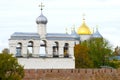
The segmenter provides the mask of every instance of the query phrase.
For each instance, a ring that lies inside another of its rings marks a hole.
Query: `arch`
[[[53,47],[53,57],[59,57],[59,52],[58,54],[59,50],[59,46],[58,42],[54,42]]]
[[[18,44],[17,42],[16,49],[16,57],[22,57],[21,53],[22,55],[22,43],[20,41]]]
[[[69,45],[70,44],[66,43],[64,45],[64,57],[69,57]]]
[[[27,47],[27,57],[32,57],[33,51],[34,53],[33,49],[33,45],[34,45],[33,41],[29,41]]]
[[[41,40],[40,43],[40,52],[39,50],[40,57],[46,57],[47,50],[46,49],[46,43],[48,43],[44,40]]]

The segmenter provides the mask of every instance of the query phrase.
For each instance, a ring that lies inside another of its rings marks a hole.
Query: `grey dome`
[[[48,22],[46,17],[41,13],[41,15],[36,19],[36,23],[39,24],[47,24],[47,22]]]
[[[92,34],[92,37],[95,38],[102,38],[102,35],[99,33],[98,28],[95,33]]]
[[[80,40],[80,37],[75,31],[74,29],[71,34],[72,37],[77,40]]]

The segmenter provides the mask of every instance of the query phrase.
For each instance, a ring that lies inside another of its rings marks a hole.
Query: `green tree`
[[[24,76],[24,71],[23,66],[19,65],[17,59],[14,57],[12,57],[12,54],[0,53],[0,80],[22,80],[22,79]]]
[[[93,62],[95,68],[99,68],[101,66],[106,66],[104,65],[109,66],[109,59],[111,55],[112,51],[112,48],[108,41],[102,38],[91,38],[90,40],[82,42],[81,45],[85,46],[89,49],[88,53],[90,58]]]
[[[89,57],[88,52],[89,51],[87,47],[83,46],[82,46],[79,44],[74,47],[75,63],[75,67],[78,68],[92,68],[93,66],[93,64]]]

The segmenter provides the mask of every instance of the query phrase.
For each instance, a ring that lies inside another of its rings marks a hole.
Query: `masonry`
[[[25,76],[23,80],[120,80],[120,69],[25,69]]]

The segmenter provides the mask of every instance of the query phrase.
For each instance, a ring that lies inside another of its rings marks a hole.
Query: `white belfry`
[[[74,51],[74,49],[75,43],[79,43],[80,39],[79,34],[78,36],[76,32],[71,33],[73,34],[55,33],[48,33],[46,32],[47,27],[46,26],[48,21],[46,17],[45,17],[42,12],[43,8],[42,2],[40,6],[41,8],[41,12],[40,16],[38,16],[37,20],[36,18],[37,30],[39,32],[35,33],[17,32],[13,33],[10,38],[9,41],[10,53],[14,54],[15,57],[17,57],[20,64],[24,65],[24,68],[27,69],[60,69],[66,68],[70,69],[75,68]],[[40,51],[43,49],[45,51]],[[43,52],[45,53],[42,53]]]
[[[18,58],[18,62],[23,65],[25,69],[74,69],[75,67],[74,49],[74,47],[76,44],[80,44],[80,42],[87,39],[91,37],[102,37],[98,31],[92,34],[91,33],[89,29],[86,25],[84,20],[82,25],[79,28],[77,33],[76,34],[75,28],[73,28],[71,34],[65,33],[47,33],[47,26],[46,26],[48,21],[46,17],[44,16],[42,12],[44,6],[41,2],[40,8],[41,6],[41,13],[36,20],[37,28],[37,32],[35,33],[17,32],[13,33],[10,38],[9,41],[9,46],[11,55],[12,54],[16,57]],[[43,50],[45,51],[40,51]]]

